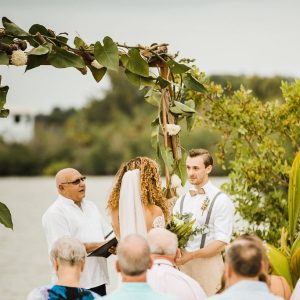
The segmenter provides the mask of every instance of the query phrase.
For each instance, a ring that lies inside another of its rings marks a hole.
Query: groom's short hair
[[[178,239],[176,235],[168,230],[163,228],[154,228],[149,231],[147,238],[150,248],[151,254],[175,256],[178,248]]]
[[[150,260],[150,249],[148,244],[145,238],[137,234],[132,234],[127,236],[119,242],[117,249],[117,253],[119,265],[122,271],[125,275],[132,276],[137,276],[142,274],[148,269]]]

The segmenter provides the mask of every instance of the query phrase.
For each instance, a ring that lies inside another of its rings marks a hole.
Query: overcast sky
[[[166,42],[170,44],[169,52],[180,52],[181,57],[195,58],[199,68],[208,74],[219,73],[235,74],[282,75],[300,78],[300,17],[300,0],[188,0],[182,1],[144,0],[112,0],[108,1],[84,0],[46,0],[0,0],[0,8],[1,16],[6,16],[27,31],[32,24],[39,23],[58,32],[69,32],[71,40],[78,34],[89,43],[101,40],[107,35],[120,43],[125,42],[129,45],[142,44],[148,45],[154,42]],[[37,68],[24,74],[24,67],[1,67],[2,85],[10,85],[6,107],[12,109],[23,109],[35,112],[47,112],[55,106],[66,107],[79,107],[85,104],[90,97],[101,94],[101,90],[108,86],[108,80],[96,84],[90,74],[83,77],[76,69],[56,69],[49,66]]]

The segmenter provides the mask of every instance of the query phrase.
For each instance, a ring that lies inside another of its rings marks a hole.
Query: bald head
[[[151,254],[161,255],[172,256],[176,257],[175,256],[177,252],[178,246],[178,240],[176,235],[166,229],[162,228],[154,228],[149,231],[147,238],[150,248]]]
[[[121,270],[125,275],[132,276],[138,276],[144,273],[149,268],[150,264],[150,250],[146,239],[139,235],[135,234],[127,235],[123,240],[121,240],[117,248],[118,262],[119,266]]]
[[[59,194],[63,196],[76,202],[76,203],[81,202],[85,195],[85,186],[84,179],[85,179],[81,174],[80,172],[73,168],[66,168],[61,170],[57,173],[55,178],[56,182],[56,186]]]

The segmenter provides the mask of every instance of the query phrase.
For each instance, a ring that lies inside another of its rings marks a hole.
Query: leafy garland
[[[207,93],[206,89],[202,83],[192,75],[193,70],[190,65],[192,60],[186,60],[176,61],[178,54],[174,55],[168,54],[168,44],[153,44],[149,46],[130,46],[113,41],[110,37],[106,36],[102,42],[98,41],[89,45],[76,35],[73,46],[68,45],[68,33],[57,33],[39,24],[32,25],[28,32],[18,26],[7,18],[3,16],[2,21],[4,28],[0,28],[0,65],[7,65],[26,66],[25,72],[42,65],[50,65],[57,68],[65,68],[72,67],[77,69],[85,76],[89,69],[97,83],[102,80],[108,70],[117,71],[123,69],[129,82],[139,87],[144,93],[145,100],[157,108],[157,117],[152,123],[151,145],[155,148],[157,155],[162,157],[164,162],[168,196],[174,196],[176,186],[171,184],[171,175],[178,175],[182,183],[186,182],[185,156],[180,145],[179,133],[180,129],[178,122],[185,119],[189,130],[193,127],[196,112],[194,100],[185,101],[185,95],[191,91],[198,93]],[[0,117],[7,117],[10,111],[4,107],[9,86],[1,86],[1,76],[0,78]]]

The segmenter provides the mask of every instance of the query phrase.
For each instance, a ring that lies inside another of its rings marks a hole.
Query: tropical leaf
[[[131,72],[139,75],[144,77],[148,77],[149,75],[149,66],[147,62],[142,58],[138,49],[133,48],[128,51],[128,54],[123,54],[121,57],[121,61],[124,67],[125,68],[129,70]]]
[[[153,149],[154,149],[156,154],[158,155],[159,149],[159,125],[157,125],[152,127],[151,136],[151,145]]]
[[[268,250],[267,252],[270,263],[273,268],[274,272],[278,275],[283,276],[287,281],[291,287],[293,286],[293,282],[288,259],[280,250],[269,244],[267,244]]]
[[[42,55],[47,54],[50,50],[49,48],[42,45],[40,45],[37,47],[32,49],[28,54],[31,55]]]
[[[295,231],[299,220],[300,208],[300,150],[296,155],[295,159],[294,159],[290,173],[289,180],[288,203],[288,208],[289,220],[288,218],[289,226],[289,233],[291,241],[293,242],[294,240]]]
[[[0,51],[0,65],[8,65],[9,63],[9,58],[7,54],[5,53],[7,52]]]
[[[66,68],[68,67],[83,68],[86,66],[82,57],[66,50],[56,46],[55,47],[54,45],[52,50],[48,55],[48,60],[51,65],[57,68]]]
[[[3,16],[2,21],[3,25],[6,31],[6,32],[18,37],[25,37],[30,36],[28,32],[25,31],[19,27],[14,23],[9,20],[8,18],[4,17]]]
[[[8,208],[5,204],[0,202],[0,223],[4,225],[4,226],[8,228],[13,229],[13,224],[11,216],[11,214]]]
[[[191,68],[186,65],[181,63],[175,62],[177,61],[170,59],[172,60],[169,60],[167,64],[168,64],[170,68],[172,73],[175,74],[179,74],[184,73],[190,70],[190,69]]]
[[[172,148],[166,147],[168,148],[161,147],[160,151],[161,155],[162,158],[165,164],[165,165],[168,169],[170,173],[172,173],[174,165],[174,162],[173,153],[171,149]]]
[[[100,69],[94,68],[93,66],[89,65],[88,66],[88,67],[90,70],[93,76],[96,81],[96,82],[100,82],[101,80],[104,76],[106,74],[107,68],[104,67]]]
[[[6,118],[9,114],[9,109],[1,109],[0,112],[0,118]]]
[[[154,78],[150,77],[144,77],[133,73],[127,70],[126,69],[125,74],[129,82],[136,86],[137,86],[141,89],[146,86],[155,87]]]
[[[34,24],[30,27],[29,32],[30,34],[34,35],[38,33],[39,33],[46,36],[51,36],[47,29],[47,28],[42,25],[38,24]]]
[[[171,82],[165,79],[160,76],[158,77],[157,78],[157,82],[158,84],[162,89],[167,87],[167,86],[171,84]]]
[[[86,48],[84,49],[88,48],[88,46],[80,37],[76,36],[74,39],[74,44],[77,49],[82,48]]]
[[[160,106],[161,98],[161,93],[152,89],[149,89],[149,90],[145,95],[144,97],[147,102],[152,105],[158,107]]]
[[[290,267],[292,272],[295,277],[295,282],[300,276],[300,249],[298,248],[291,257]]]
[[[188,73],[183,80],[183,82],[187,89],[188,89],[203,93],[207,91],[205,87],[196,79],[189,73]]]
[[[291,256],[293,256],[295,253],[300,247],[300,236],[299,234],[296,240],[295,240],[291,248],[290,255]]]
[[[120,70],[119,69],[119,61],[118,48],[117,46],[110,37],[106,36],[103,40],[103,47],[102,45],[99,41],[95,43],[94,50],[94,55],[96,59],[99,63],[107,68],[116,71]]]
[[[178,101],[174,101],[175,106],[184,112],[189,113],[196,113],[195,109],[189,106]]]
[[[40,66],[41,65],[50,64],[47,61],[47,54],[43,55],[28,55],[28,59],[26,68],[25,72],[27,72],[27,71]]]

